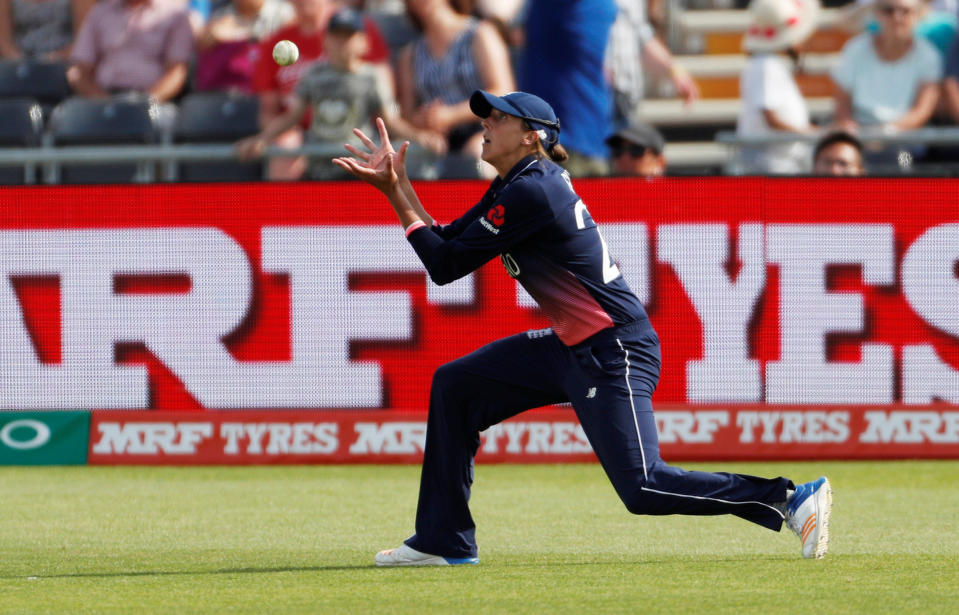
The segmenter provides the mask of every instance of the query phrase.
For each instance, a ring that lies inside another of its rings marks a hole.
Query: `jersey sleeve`
[[[463,277],[544,227],[553,220],[553,215],[543,190],[533,178],[522,178],[510,186],[496,199],[484,199],[467,214],[449,226],[462,225],[462,231],[448,239],[443,237],[443,227],[437,232],[423,227],[411,232],[407,238],[434,282],[441,285]]]
[[[460,217],[446,225],[435,225],[431,227],[434,232],[445,240],[453,239],[457,237],[482,213],[488,208],[487,204],[481,200]]]

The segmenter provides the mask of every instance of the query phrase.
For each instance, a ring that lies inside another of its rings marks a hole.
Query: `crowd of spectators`
[[[428,131],[417,129],[396,112],[396,105],[378,67],[363,59],[369,48],[367,30],[369,25],[357,10],[346,7],[333,14],[326,27],[322,58],[309,64],[307,70],[300,76],[283,112],[268,120],[260,133],[242,140],[237,146],[241,158],[249,159],[261,156],[269,144],[285,133],[301,126],[304,118],[310,118],[304,132],[306,142],[342,145],[347,143],[362,146],[352,128],[358,128],[368,135],[376,134],[374,124],[377,117],[382,117],[390,133],[401,139],[407,138],[431,144],[439,154],[445,151],[445,143],[438,134],[434,139]],[[320,180],[345,179],[350,175],[331,162],[333,156],[311,160],[306,176]]]
[[[198,92],[230,92],[258,99],[260,130],[235,144],[239,159],[261,157],[269,146],[294,149],[308,143],[357,144],[354,126],[375,134],[374,119],[381,116],[393,135],[412,141],[411,158],[435,162],[439,177],[489,177],[492,169],[479,159],[483,132],[467,101],[476,88],[500,94],[518,89],[535,93],[551,103],[562,123],[562,143],[571,156],[566,165],[573,176],[632,175],[654,177],[667,172],[663,135],[641,117],[646,85],[653,76],[668,82],[685,105],[695,105],[701,95],[695,79],[678,64],[652,21],[663,20],[665,1],[655,0],[0,0],[0,60],[62,62],[73,94],[81,97],[147,99],[156,104],[158,127],[169,131],[183,96]],[[932,123],[959,123],[959,49],[956,45],[957,0],[851,0],[842,7],[841,24],[856,33],[844,46],[830,75],[835,85],[835,113],[826,124],[815,126],[797,80],[807,42],[818,26],[821,0],[753,0],[747,3],[751,22],[742,40],[747,59],[740,80],[741,105],[736,130],[743,137],[795,135],[797,140],[772,139],[766,144],[740,148],[734,172],[762,174],[821,173],[878,166],[902,156],[901,147],[876,147],[869,142],[870,136],[909,131]],[[272,156],[266,177],[277,180],[339,178],[337,170],[327,160]],[[272,45],[286,38],[299,46],[300,61],[281,67],[271,59]],[[911,160],[926,154],[919,144],[908,147]],[[858,163],[847,161],[851,149],[858,153]],[[816,162],[823,150],[829,162]]]
[[[938,123],[955,123],[959,118],[959,80],[959,49],[956,44],[957,5],[933,0],[854,0],[840,10],[839,23],[855,33],[842,48],[830,75],[833,85],[834,112],[827,123],[815,127],[810,121],[808,109],[794,77],[801,71],[801,58],[810,30],[805,24],[814,22],[820,0],[753,0],[749,5],[751,24],[744,39],[744,49],[751,56],[741,77],[742,110],[736,128],[740,136],[798,134],[826,139],[838,133],[856,140],[859,156],[868,165],[887,169],[911,164],[928,153],[923,143],[899,143],[888,137]],[[809,168],[815,160],[807,155],[808,139],[792,141],[778,139],[782,142],[761,147],[742,147],[735,172],[787,174],[823,171],[821,167]]]

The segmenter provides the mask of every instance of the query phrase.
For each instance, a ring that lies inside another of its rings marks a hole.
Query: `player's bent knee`
[[[649,514],[650,510],[650,496],[639,489],[628,493],[619,493],[620,497],[627,510],[632,514],[639,515]]]
[[[433,391],[441,391],[456,387],[461,382],[462,374],[461,370],[457,368],[456,361],[439,366],[433,374],[432,385]]]
[[[441,366],[434,372],[431,388],[431,400],[447,406],[457,406],[475,397],[476,391],[475,384],[471,383],[469,373],[462,369],[455,361]],[[431,402],[431,406],[436,405]]]
[[[461,357],[461,358],[448,362],[438,367],[433,374],[433,383],[435,387],[438,384],[442,386],[450,386],[475,390],[483,381],[477,374],[477,367],[474,361],[467,360],[469,357]]]

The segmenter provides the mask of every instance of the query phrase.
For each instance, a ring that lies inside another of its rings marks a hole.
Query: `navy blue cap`
[[[363,16],[359,11],[348,8],[337,11],[330,19],[327,28],[329,30],[334,30],[354,32],[361,32],[365,31],[365,25]]]
[[[538,132],[544,147],[548,150],[559,141],[560,127],[560,122],[552,108],[547,102],[535,95],[524,92],[512,92],[500,97],[477,89],[470,98],[470,107],[473,113],[479,117],[484,118],[488,117],[494,108],[506,114],[518,117],[526,121],[532,128]]]

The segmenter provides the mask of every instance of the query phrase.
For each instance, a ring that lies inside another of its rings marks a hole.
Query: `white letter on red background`
[[[349,289],[349,274],[363,272],[422,271],[422,264],[391,227],[367,227],[360,231],[355,227],[270,227],[262,230],[263,270],[276,273],[290,273],[292,361],[246,368],[261,381],[243,391],[242,400],[254,399],[257,406],[374,407],[381,405],[383,387],[380,366],[373,362],[355,362],[350,359],[351,340],[407,340],[412,334],[412,308],[409,293],[405,291],[354,292]]]
[[[862,360],[858,363],[827,362],[825,336],[835,332],[863,332],[864,308],[862,295],[846,292],[827,292],[825,269],[830,264],[862,264],[864,282],[874,285],[891,285],[894,281],[894,229],[888,225],[800,225],[774,224],[767,227],[767,252],[769,261],[780,265],[780,305],[781,359],[767,364],[767,401],[773,403],[891,403],[893,395],[893,354],[890,345],[866,342],[862,346]]]
[[[901,272],[903,292],[907,301],[918,316],[931,326],[951,336],[954,342],[959,344],[959,282],[954,269],[959,261],[959,224],[945,224],[929,229],[910,246],[903,259]],[[959,404],[959,371],[941,360],[932,344],[917,344],[903,347],[903,402],[910,404],[927,404],[938,399]]]
[[[241,248],[217,229],[106,229],[58,231],[22,231],[3,233],[0,254],[5,274],[1,296],[4,330],[10,330],[14,348],[4,342],[0,361],[6,377],[0,400],[4,406],[18,408],[145,408],[149,400],[146,368],[115,364],[115,344],[126,342],[143,342],[193,390],[205,371],[228,366],[231,360],[219,339],[240,323],[249,303],[250,270]],[[23,349],[22,312],[10,285],[9,275],[58,275],[61,283],[62,362],[57,365],[40,365],[31,346]],[[146,275],[185,274],[192,280],[189,292],[174,294],[117,294],[114,287],[116,275]]]
[[[610,223],[602,225],[601,229],[604,237],[609,247],[609,256],[618,267],[624,279],[643,304],[647,305],[650,301],[650,253],[649,236],[647,225],[643,223]]]
[[[763,230],[760,224],[744,224],[740,226],[738,252],[742,265],[734,283],[725,269],[725,264],[730,255],[729,234],[726,224],[679,224],[659,226],[658,258],[672,265],[697,313],[703,326],[703,358],[687,363],[687,393],[689,401],[760,401],[762,396],[760,362],[749,358],[749,327],[757,301],[765,285],[765,264],[763,254]]]

